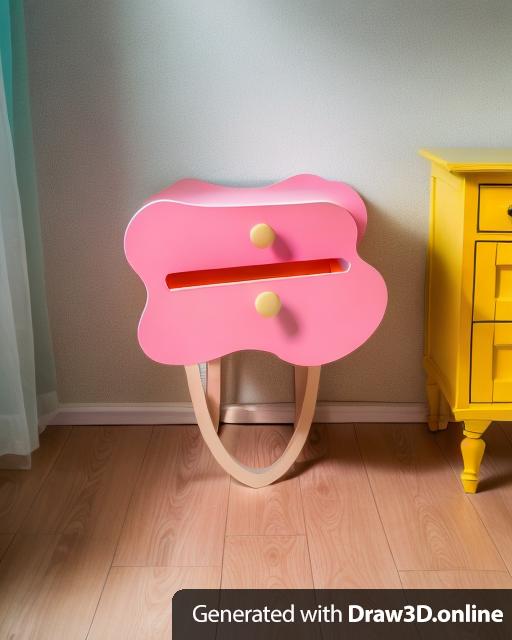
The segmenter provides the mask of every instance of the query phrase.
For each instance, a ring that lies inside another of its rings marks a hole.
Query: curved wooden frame
[[[224,470],[241,483],[254,488],[264,487],[281,478],[295,462],[303,448],[309,434],[315,411],[321,366],[303,367],[295,371],[295,382],[297,415],[293,434],[281,457],[269,466],[261,468],[251,468],[238,462],[225,448],[218,435],[220,400],[220,378],[221,368],[219,359],[209,362],[206,394],[203,388],[198,364],[185,366],[188,385],[197,421],[203,438],[211,453]]]
[[[220,415],[221,378],[221,358],[218,358],[207,363],[206,386],[206,400],[211,419],[216,431],[219,429]]]

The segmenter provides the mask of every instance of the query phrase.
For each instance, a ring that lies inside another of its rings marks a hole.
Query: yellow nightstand
[[[427,393],[430,412],[429,425],[432,430],[445,429],[452,413],[455,420],[464,422],[464,438],[461,445],[464,467],[461,477],[465,492],[473,493],[477,490],[479,469],[485,447],[482,435],[493,420],[512,421],[512,149],[437,148],[421,150],[420,154],[432,162],[430,232],[427,271],[426,302],[426,330],[424,363],[427,374]]]

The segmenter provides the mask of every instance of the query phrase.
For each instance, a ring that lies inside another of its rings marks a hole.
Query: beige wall
[[[508,0],[334,0],[330,1],[270,0],[99,0],[28,0],[26,8],[33,115],[46,262],[46,275],[61,402],[181,401],[188,399],[182,369],[162,367],[147,360],[138,349],[134,331],[144,300],[143,286],[124,261],[122,246],[124,228],[143,198],[184,176],[242,185],[262,184],[304,171],[346,181],[359,190],[369,206],[369,230],[361,254],[382,272],[389,286],[389,310],[379,331],[357,353],[324,369],[321,392],[323,400],[419,401],[424,399],[421,365],[424,265],[428,204],[428,166],[415,154],[419,146],[512,146],[512,67],[510,60],[512,5]],[[231,401],[284,400],[292,398],[290,368],[266,354],[236,354],[229,363],[227,396]]]

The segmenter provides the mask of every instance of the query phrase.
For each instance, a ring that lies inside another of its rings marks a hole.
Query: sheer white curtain
[[[3,77],[0,86],[0,456],[7,454],[27,457],[38,445],[38,427],[34,353],[34,342],[25,243],[12,137],[8,116]]]
[[[23,3],[16,0],[0,1],[0,346],[0,467],[29,467],[31,453],[39,444],[38,432],[57,407],[56,378],[46,302],[43,259],[35,167],[33,152],[31,119],[27,72]]]

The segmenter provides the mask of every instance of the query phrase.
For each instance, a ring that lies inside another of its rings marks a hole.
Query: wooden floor
[[[34,458],[31,471],[0,471],[0,638],[88,640],[170,638],[170,597],[182,587],[341,587],[505,587],[512,589],[512,432],[496,424],[486,433],[487,451],[482,470],[481,493],[465,496],[458,480],[460,427],[452,424],[447,432],[430,434],[424,425],[345,424],[316,427],[294,475],[274,486],[258,490],[245,488],[226,477],[206,450],[196,427],[49,427]],[[290,433],[290,427],[224,426],[222,436],[227,447],[249,465],[266,465],[280,454]]]

